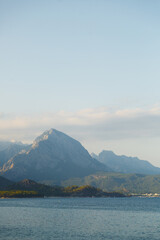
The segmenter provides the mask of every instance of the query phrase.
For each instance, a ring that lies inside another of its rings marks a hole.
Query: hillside
[[[71,179],[62,182],[62,185],[65,186],[74,185],[74,184],[79,186],[86,185],[90,185],[101,189],[108,192],[114,191],[118,191],[126,193],[140,193],[138,194],[147,193],[160,193],[160,175],[154,175],[134,174],[130,174],[110,173],[96,173],[98,174],[93,174],[89,176],[83,178],[79,178]]]
[[[5,178],[0,176],[0,190],[6,190],[8,186],[12,185],[13,183],[13,181],[11,181]]]
[[[125,195],[121,193],[114,192],[108,193],[110,192],[105,192],[95,187],[87,185],[79,187],[74,185],[74,186],[65,187],[59,186],[49,186],[42,184],[40,184],[32,180],[26,179],[25,179],[21,181],[10,185],[6,188],[6,191],[0,191],[0,198],[1,196],[14,197],[42,197],[46,196],[47,197],[51,196],[60,197],[125,197]]]

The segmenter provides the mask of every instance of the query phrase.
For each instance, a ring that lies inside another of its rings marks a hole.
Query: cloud
[[[129,138],[154,137],[160,137],[160,106],[153,106],[152,108],[144,109],[139,108],[131,109],[119,109],[115,110],[104,108],[93,108],[85,109],[75,112],[71,112],[61,111],[54,113],[49,113],[26,115],[22,115],[8,114],[0,113],[0,139],[4,139],[6,140],[13,139],[25,141],[31,141],[40,134],[47,129],[51,128],[55,128],[61,131],[63,131],[79,140],[86,141],[90,139],[104,140],[125,139]]]

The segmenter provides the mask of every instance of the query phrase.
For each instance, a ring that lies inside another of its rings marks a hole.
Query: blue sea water
[[[0,199],[0,239],[5,240],[74,240],[155,240],[160,240],[160,198],[51,198],[35,199]]]

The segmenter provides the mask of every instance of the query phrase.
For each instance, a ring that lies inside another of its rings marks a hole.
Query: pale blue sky
[[[127,124],[128,128],[120,133],[119,138],[123,140],[119,144],[119,148],[115,147],[117,152],[140,156],[147,159],[148,154],[156,159],[156,164],[160,164],[160,153],[158,149],[160,126],[157,122],[155,127],[153,119],[149,117],[150,121],[145,122],[148,115],[150,115],[156,107],[156,114],[159,118],[160,88],[160,0],[144,0],[101,0],[97,1],[89,0],[58,1],[50,0],[0,0],[0,105],[1,119],[9,122],[1,130],[0,138],[8,137],[8,129],[14,130],[17,135],[10,131],[11,137],[16,139],[21,138],[17,131],[19,120],[29,119],[27,123],[21,122],[21,135],[26,134],[23,130],[37,127],[33,119],[41,117],[45,119],[33,135],[32,138],[47,127],[57,127],[70,133],[78,138],[78,132],[71,131],[66,127],[68,123],[68,115],[76,115],[76,127],[87,124],[80,121],[85,116],[76,112],[91,108],[95,113],[91,122],[97,123],[97,111],[103,112],[102,107],[108,113],[113,114],[115,120],[116,112],[127,109],[129,115],[138,108],[140,112],[144,113],[144,125],[142,120],[140,125],[145,126],[146,133],[138,136],[130,132],[133,128],[132,124]],[[59,118],[57,117],[58,124],[54,121],[48,120],[48,116],[61,111],[67,112],[67,120],[59,126]],[[92,133],[86,125],[81,141],[93,152],[96,147],[92,136],[92,142],[84,135]],[[114,143],[112,138],[99,137],[95,134],[99,140],[99,145],[103,142],[102,148],[107,148],[106,143],[114,150]],[[141,146],[144,153],[145,145],[144,139],[149,139],[154,150],[146,150],[145,154],[136,149],[132,150],[132,145]],[[133,127],[139,129],[139,123],[137,119]],[[127,132],[131,142],[125,137]],[[140,137],[144,138],[140,144]],[[99,127],[103,130],[99,121]],[[118,142],[114,142],[117,147]],[[88,114],[90,118],[90,109]]]

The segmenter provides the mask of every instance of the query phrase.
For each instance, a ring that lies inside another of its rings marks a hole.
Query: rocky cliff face
[[[29,150],[25,152],[22,152],[15,156],[6,163],[1,171],[1,174],[9,179],[18,181],[23,179],[28,178],[38,181],[50,181],[58,184],[62,180],[73,177],[78,177],[85,176],[92,173],[99,171],[107,171],[107,167],[103,164],[92,158],[87,151],[79,142],[63,133],[58,131],[54,129],[49,129],[51,130],[45,132],[35,140]]]

